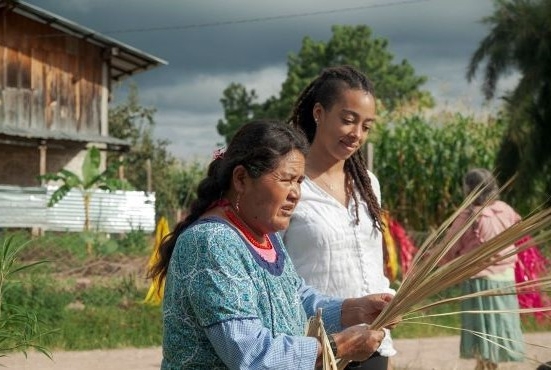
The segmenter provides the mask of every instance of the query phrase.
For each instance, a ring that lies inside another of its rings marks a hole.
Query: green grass
[[[10,281],[4,294],[4,313],[8,314],[17,307],[23,307],[36,316],[42,329],[49,333],[40,338],[40,344],[52,350],[81,350],[129,347],[147,347],[161,345],[161,307],[142,304],[148,288],[145,278],[145,265],[152,247],[148,236],[144,235],[142,240],[136,232],[131,236],[132,240],[127,237],[116,240],[117,248],[107,251],[101,248],[95,249],[93,255],[88,255],[84,242],[78,234],[55,233],[31,240],[30,244],[19,257],[21,263],[47,259],[48,263],[35,267],[31,272],[18,275],[17,280]],[[31,237],[23,232],[14,233],[14,239],[20,244]],[[1,240],[7,235],[0,235]]]
[[[21,256],[21,263],[45,259],[51,262],[33,268],[32,272],[19,275],[17,281],[11,281],[4,296],[6,312],[13,306],[25,307],[36,315],[42,328],[49,333],[41,338],[40,344],[52,350],[81,350],[160,346],[162,338],[161,308],[157,306],[146,305],[142,303],[149,287],[145,277],[145,265],[153,244],[146,234],[143,240],[133,234],[131,243],[127,238],[117,240],[118,248],[109,251],[97,249],[92,256],[88,255],[82,239],[76,234],[55,233],[34,239]],[[393,338],[414,338],[455,335],[459,334],[457,330],[446,329],[431,325],[410,324],[403,322],[393,330]],[[529,332],[551,330],[551,322],[539,323],[528,315],[523,317],[524,331]],[[459,315],[426,319],[429,323],[459,328],[461,323]],[[440,306],[426,314],[459,310],[457,306]],[[459,288],[453,288],[442,293],[441,298],[459,294]],[[24,233],[19,233],[15,236],[23,241],[30,237]]]
[[[29,275],[26,279],[10,287],[5,296],[5,300],[11,304],[25,307],[39,318],[42,327],[46,330],[56,330],[53,334],[43,337],[41,344],[51,349],[74,350],[101,349],[127,347],[145,347],[161,345],[161,308],[141,303],[146,293],[146,288],[139,288],[137,282],[131,277],[117,278],[83,288],[75,281],[67,280],[62,282],[42,275]]]

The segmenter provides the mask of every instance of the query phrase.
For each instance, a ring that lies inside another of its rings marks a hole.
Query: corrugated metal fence
[[[79,232],[83,230],[84,224],[84,208],[82,196],[78,190],[74,189],[53,207],[47,207],[47,203],[56,187],[20,187],[0,185],[0,228],[28,228],[35,227],[55,231],[68,231]],[[92,195],[90,206],[90,218],[92,230],[110,233],[122,233],[139,229],[148,232],[155,231],[155,194],[136,191],[120,191],[108,192],[97,189]]]

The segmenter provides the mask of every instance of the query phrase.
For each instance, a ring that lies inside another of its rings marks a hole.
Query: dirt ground
[[[31,352],[26,359],[22,354],[16,354],[8,357],[0,358],[0,364],[4,369],[17,370],[146,370],[159,369],[161,358],[161,348],[130,349],[63,352],[53,352],[53,361],[40,354]],[[393,358],[394,370],[474,370],[474,360],[462,360],[458,359],[459,337],[455,336],[417,339],[401,339],[395,340],[395,345],[399,353]],[[540,362],[551,361],[551,348],[545,348],[540,346],[551,347],[551,331],[542,333],[525,334],[526,350],[528,359],[523,363],[500,364],[499,369],[508,370],[535,370]]]

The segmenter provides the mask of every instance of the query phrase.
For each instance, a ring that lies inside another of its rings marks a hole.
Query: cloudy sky
[[[286,75],[288,53],[298,53],[305,35],[322,42],[330,39],[332,24],[351,25],[366,24],[372,29],[374,36],[387,39],[396,64],[406,58],[419,75],[428,76],[428,82],[424,87],[435,96],[439,107],[475,114],[488,108],[481,100],[479,82],[466,83],[465,72],[470,57],[488,30],[479,20],[492,13],[492,0],[342,0],[337,2],[325,0],[281,0],[275,1],[247,0],[25,0],[27,2],[167,61],[167,65],[133,76],[131,81],[138,84],[141,105],[157,108],[155,135],[171,141],[170,150],[176,157],[189,161],[207,159],[223,138],[216,132],[216,122],[224,116],[220,100],[223,90],[233,81],[256,90],[261,100],[278,93]],[[124,86],[115,90],[116,99],[124,98]],[[506,81],[499,86],[503,89],[511,82]]]

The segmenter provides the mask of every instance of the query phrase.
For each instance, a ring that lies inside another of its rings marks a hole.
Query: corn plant
[[[490,120],[483,122],[458,114],[427,118],[413,115],[397,119],[392,122],[377,126],[372,138],[374,146],[374,170],[381,183],[383,206],[409,230],[427,231],[437,226],[453,212],[463,199],[461,184],[462,177],[467,170],[474,167],[482,167],[493,169],[496,153],[504,128],[499,121]]]
[[[17,352],[21,352],[27,356],[27,350],[31,348],[36,350],[51,358],[51,354],[48,349],[40,345],[40,340],[42,336],[50,333],[42,331],[39,324],[39,320],[35,314],[29,311],[24,307],[11,305],[4,301],[4,295],[9,286],[17,282],[14,278],[16,274],[26,271],[47,261],[41,261],[25,264],[17,264],[17,257],[20,253],[28,244],[28,242],[20,243],[15,243],[13,236],[9,236],[3,241],[0,253],[0,357],[5,357],[8,353]]]

